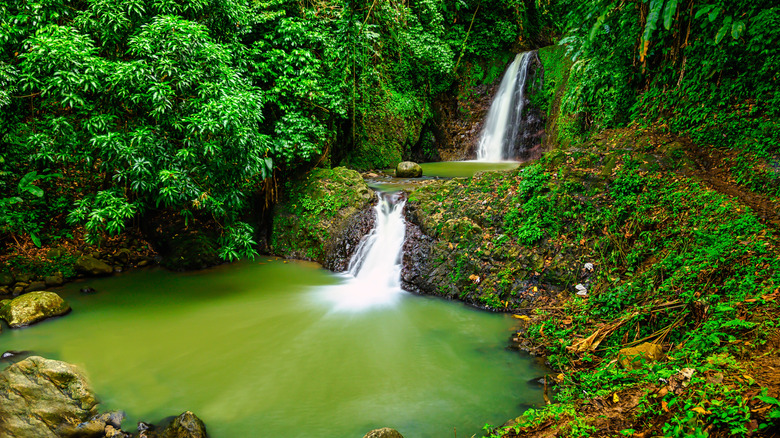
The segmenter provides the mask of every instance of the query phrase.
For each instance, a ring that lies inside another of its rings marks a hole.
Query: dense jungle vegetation
[[[162,208],[187,220],[195,216],[212,218],[220,232],[221,256],[230,259],[253,254],[254,225],[247,220],[250,211],[273,203],[278,180],[320,164],[344,164],[364,169],[391,166],[415,150],[432,151],[433,98],[498,78],[511,52],[557,43],[565,45],[573,65],[558,117],[558,140],[563,144],[592,132],[633,122],[658,123],[701,144],[727,145],[736,152],[731,161],[737,182],[773,196],[778,195],[777,120],[778,9],[772,2],[750,1],[540,1],[536,0],[359,2],[351,1],[111,1],[4,1],[0,10],[0,131],[0,228],[5,253],[71,236],[70,228],[84,226],[91,244]],[[553,76],[539,105],[549,105],[556,80]]]
[[[780,419],[779,400],[755,383],[762,371],[746,369],[751,358],[765,368],[778,365],[777,303],[780,291],[780,217],[780,6],[770,0],[407,0],[403,1],[291,0],[0,0],[0,251],[8,260],[84,236],[91,245],[141,226],[151,218],[172,217],[216,230],[221,258],[231,260],[256,254],[263,213],[275,202],[283,182],[317,167],[343,165],[361,170],[385,168],[409,157],[437,156],[437,100],[447,95],[465,103],[498,80],[514,52],[555,45],[539,51],[545,79],[531,101],[547,115],[547,157],[515,173],[451,184],[451,197],[424,189],[409,198],[422,211],[472,215],[485,234],[471,242],[441,242],[449,259],[458,261],[451,280],[483,307],[522,311],[510,286],[518,272],[500,271],[477,288],[473,279],[484,274],[477,260],[486,252],[513,245],[528,251],[567,252],[597,265],[588,298],[527,314],[524,336],[542,347],[558,375],[557,405],[529,412],[506,428],[485,428],[495,436],[543,435],[551,425],[566,423],[567,436],[743,436],[753,432],[770,435]],[[646,341],[669,346],[667,360],[638,368],[616,366],[619,349]],[[545,253],[538,271],[547,272]]]
[[[323,163],[346,163],[363,169],[394,165],[418,142],[423,121],[431,119],[431,98],[450,89],[458,63],[507,51],[529,30],[522,27],[539,10],[517,1],[504,1],[490,7],[460,2],[248,1],[120,1],[3,1],[0,19],[0,139],[3,145],[0,161],[0,229],[6,253],[71,235],[69,228],[84,225],[89,243],[99,243],[101,236],[121,233],[130,223],[161,208],[187,219],[200,215],[214,219],[221,232],[221,254],[226,260],[253,254],[254,227],[245,220],[251,209],[274,202],[276,181]]]

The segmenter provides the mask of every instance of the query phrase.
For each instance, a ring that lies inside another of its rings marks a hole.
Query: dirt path
[[[765,224],[780,231],[780,206],[767,197],[740,186],[734,181],[730,171],[725,163],[725,155],[719,150],[712,148],[703,148],[693,145],[689,140],[679,139],[685,146],[687,156],[696,164],[696,168],[689,168],[688,171],[694,176],[705,182],[711,188],[729,196],[735,197],[743,204],[750,207]]]

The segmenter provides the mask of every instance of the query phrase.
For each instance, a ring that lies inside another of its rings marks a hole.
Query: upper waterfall
[[[519,131],[522,127],[522,115],[525,104],[525,91],[528,74],[528,68],[534,52],[529,51],[517,55],[505,73],[501,82],[497,93],[489,110],[477,149],[477,159],[481,161],[500,161],[508,159],[510,152],[514,151]]]
[[[336,310],[346,310],[355,311],[377,306],[392,304],[403,292],[400,285],[402,248],[405,240],[406,226],[403,214],[405,202],[400,192],[392,193],[377,192],[378,202],[374,208],[375,216],[375,226],[360,242],[350,261],[348,270],[345,274],[347,281],[341,284],[324,288],[323,293],[325,299],[335,304]]]

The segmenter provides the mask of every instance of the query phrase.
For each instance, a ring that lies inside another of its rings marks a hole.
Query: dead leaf
[[[668,403],[666,401],[662,401],[661,404],[662,410],[667,413],[671,411],[668,408]]]
[[[702,415],[707,415],[712,413],[702,407],[698,406],[693,408],[690,410],[698,413]]]
[[[617,393],[614,393],[613,396],[613,401],[614,403],[618,403],[620,400],[620,399]]]

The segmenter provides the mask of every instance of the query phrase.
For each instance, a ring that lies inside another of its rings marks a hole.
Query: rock
[[[30,354],[30,353],[31,352],[27,351],[7,350],[9,351],[5,351],[1,356],[0,354],[0,360],[9,360],[23,355]]]
[[[126,248],[121,248],[113,254],[113,260],[124,265],[129,264],[132,254],[130,250]]]
[[[0,286],[0,295],[7,295],[11,294],[11,288],[10,288],[7,286]]]
[[[106,425],[104,430],[105,436],[107,438],[111,438],[124,437],[124,433],[118,428],[117,428],[112,425]]]
[[[83,294],[87,295],[96,293],[96,291],[94,288],[90,287],[80,288],[80,293]]]
[[[82,371],[75,366],[64,362],[34,356],[11,365],[0,373],[0,436],[19,438],[45,438],[98,436],[91,433],[86,426],[78,427],[97,414],[98,404],[95,396]]]
[[[9,326],[14,328],[26,326],[48,318],[61,315],[66,313],[70,310],[70,306],[56,293],[44,291],[36,291],[18,297],[12,300],[0,309],[0,318],[5,319]]]
[[[61,272],[57,272],[45,277],[44,278],[45,285],[50,287],[57,286],[64,284],[64,277],[62,273]]]
[[[386,427],[383,428],[377,429],[371,431],[366,434],[363,438],[404,438],[397,430]]]
[[[113,268],[104,262],[90,255],[83,255],[76,260],[74,267],[79,273],[95,276],[113,274]]]
[[[441,230],[441,238],[449,241],[458,242],[465,240],[472,240],[478,238],[483,232],[482,228],[469,219],[464,217],[453,219],[447,220]]]
[[[32,275],[28,273],[24,272],[17,272],[15,275],[15,280],[18,284],[19,282],[23,283],[28,283],[32,280]]]
[[[140,421],[139,421],[137,425],[137,429],[140,433],[141,432],[151,431],[155,429],[155,426],[152,424]]]
[[[8,286],[12,285],[16,281],[13,274],[12,273],[7,271],[2,271],[4,272],[0,272],[0,285],[4,286]]]
[[[661,345],[647,342],[646,342],[637,346],[621,349],[618,354],[618,362],[626,369],[637,369],[642,367],[645,362],[650,362],[660,360],[663,356],[663,351]]]
[[[25,286],[19,286],[15,285],[12,290],[12,296],[17,297],[23,294],[24,292],[24,290],[27,285],[25,283]]]
[[[101,414],[99,418],[104,421],[107,425],[112,426],[118,430],[121,426],[122,422],[126,416],[125,412],[121,411],[111,411]]]
[[[404,161],[399,163],[396,168],[395,176],[401,178],[418,178],[422,176],[422,169],[420,165],[416,163],[408,161]]]
[[[196,415],[189,411],[186,411],[174,419],[172,423],[167,427],[166,427],[161,436],[163,438],[207,438],[206,428],[204,424]]]
[[[46,283],[42,281],[32,281],[29,286],[24,289],[24,292],[27,293],[37,291],[41,291],[45,289],[46,289]]]
[[[51,260],[61,257],[67,254],[66,250],[62,248],[51,248],[47,253],[47,258]]]

